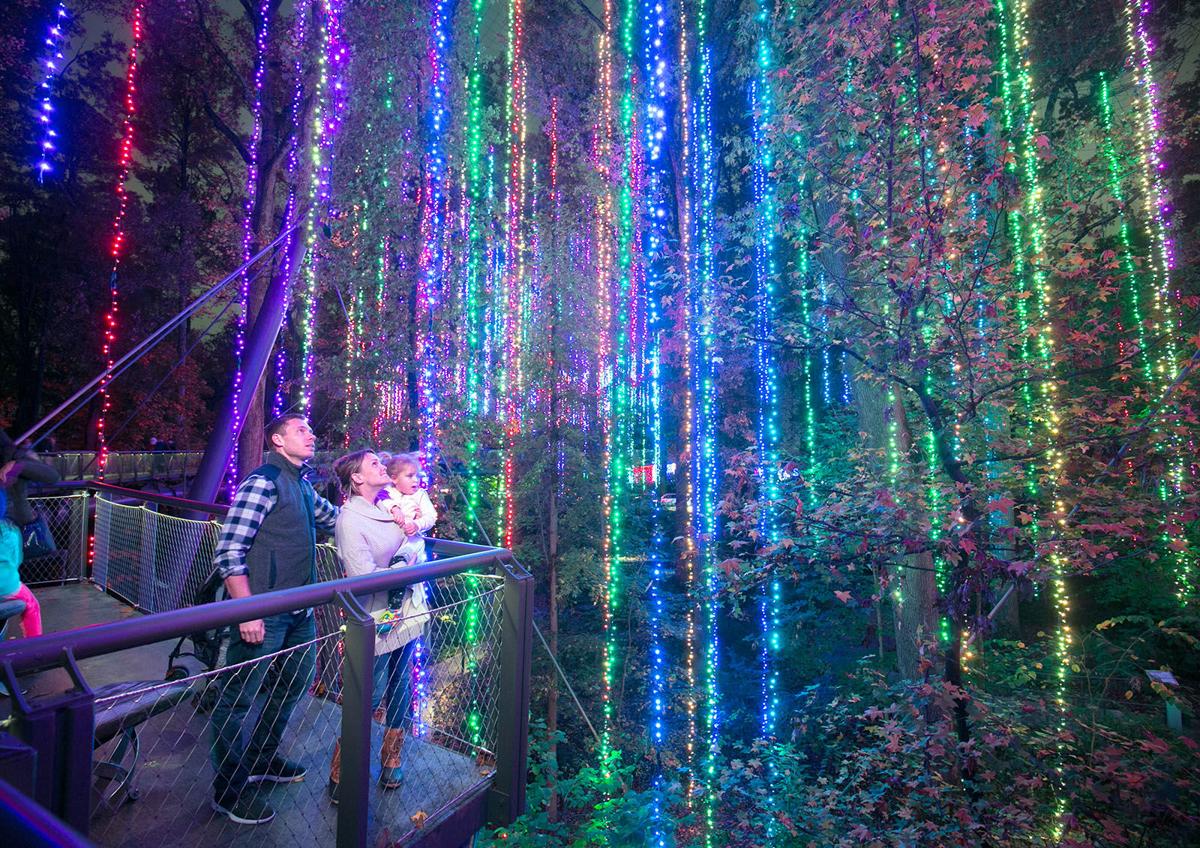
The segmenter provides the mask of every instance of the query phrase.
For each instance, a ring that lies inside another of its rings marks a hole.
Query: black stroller
[[[179,680],[189,677],[193,672],[179,661],[183,658],[192,657],[203,667],[201,673],[214,671],[221,663],[229,638],[229,626],[223,626],[218,628],[193,632],[180,638],[169,654],[165,680]],[[224,584],[216,570],[207,562],[204,567],[211,569],[207,577],[199,586],[189,601],[192,606],[211,603],[224,598]],[[205,686],[195,695],[197,706],[204,711],[210,710],[215,700],[215,694],[210,694],[211,687]],[[191,650],[186,650],[189,642]]]

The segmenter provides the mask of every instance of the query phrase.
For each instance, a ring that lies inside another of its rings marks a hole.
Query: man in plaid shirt
[[[259,782],[288,783],[304,779],[306,768],[280,757],[277,750],[291,713],[314,677],[315,621],[310,608],[241,623],[227,651],[227,666],[249,663],[228,675],[212,714],[212,758],[215,775],[212,808],[239,824],[260,824],[270,821],[276,813],[250,786]],[[316,530],[332,533],[339,509],[317,494],[304,475],[315,450],[315,438],[305,417],[291,412],[269,423],[265,430],[268,458],[240,484],[226,516],[213,561],[229,596],[234,598],[305,585],[315,581]],[[246,722],[270,668],[274,670],[264,706],[251,729],[248,744],[243,739]],[[269,661],[248,662],[274,655]]]

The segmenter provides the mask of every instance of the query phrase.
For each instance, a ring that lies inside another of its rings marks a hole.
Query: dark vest
[[[251,474],[266,476],[275,483],[276,502],[261,524],[247,552],[246,561],[251,592],[258,594],[273,590],[301,586],[315,581],[315,550],[316,540],[313,486],[301,477],[301,470],[277,453],[271,451],[266,462]]]

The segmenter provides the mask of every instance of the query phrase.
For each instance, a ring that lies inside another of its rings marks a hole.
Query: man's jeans
[[[214,771],[214,796],[218,800],[232,803],[245,787],[249,776],[256,765],[265,766],[275,755],[293,709],[309,687],[314,677],[315,645],[291,651],[269,661],[254,662],[224,677],[225,681],[211,716],[212,732],[211,754]],[[236,630],[228,650],[226,665],[231,666],[315,640],[315,618],[310,612],[305,614],[286,613],[264,618],[264,641],[254,646],[242,641]],[[247,718],[267,676],[268,668],[272,671],[264,705],[246,743],[243,734]]]

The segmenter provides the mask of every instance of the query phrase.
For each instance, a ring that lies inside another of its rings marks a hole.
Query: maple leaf
[[[987,506],[988,511],[993,512],[1006,512],[1015,506],[1015,502],[1010,498],[1001,497],[989,502]]]
[[[740,572],[741,566],[742,565],[741,561],[735,558],[729,558],[718,564],[718,567],[724,571],[727,578],[731,578],[736,573]]]
[[[852,599],[851,593],[847,591],[839,591],[834,592],[835,596],[842,602],[846,604],[850,603]]]

